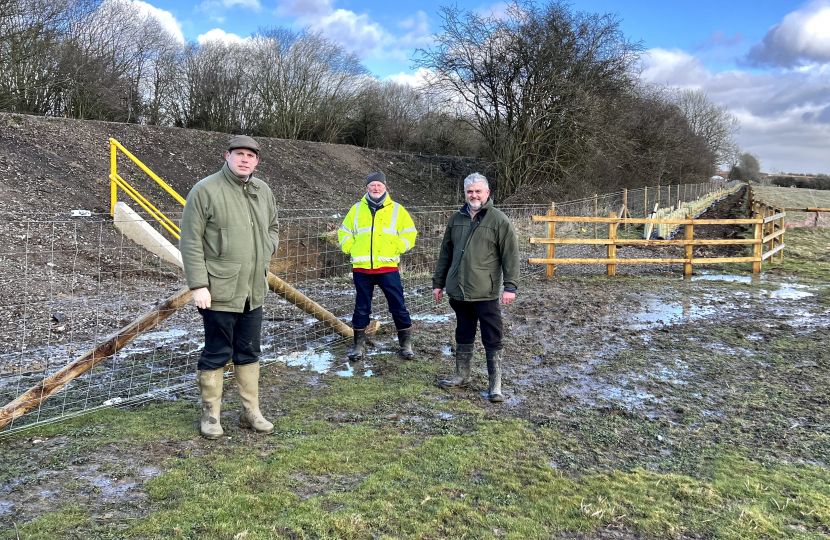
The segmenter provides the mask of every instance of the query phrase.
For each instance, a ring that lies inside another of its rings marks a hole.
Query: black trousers
[[[244,365],[257,362],[261,352],[262,306],[250,311],[246,302],[245,312],[239,313],[216,311],[208,309],[198,309],[203,318],[205,334],[205,345],[198,362],[197,369],[202,370],[213,370],[223,368],[231,359],[235,365]]]
[[[457,344],[474,344],[478,323],[480,322],[483,346],[487,350],[502,350],[503,324],[498,300],[473,302],[459,301],[450,298],[450,305],[457,315],[457,324],[455,336]]]

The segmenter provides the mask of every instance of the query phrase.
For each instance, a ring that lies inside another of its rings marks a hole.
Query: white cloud
[[[248,9],[255,12],[259,12],[261,8],[260,0],[205,0],[198,6],[198,10],[206,14],[210,19],[221,23],[226,20],[226,15],[228,10],[237,6]]]
[[[426,85],[426,80],[432,71],[422,68],[413,73],[400,72],[400,73],[387,76],[383,81],[391,81],[400,84],[408,85],[414,88],[418,88]]]
[[[143,15],[156,18],[171,35],[180,42],[184,43],[185,39],[181,30],[181,25],[170,12],[157,8],[148,3],[138,0],[131,0],[131,3],[136,6]]]
[[[830,66],[814,66],[793,71],[758,74],[737,70],[714,73],[706,69],[698,58],[681,51],[669,51],[661,49],[651,49],[643,61],[642,78],[649,82],[685,88],[702,89],[714,103],[725,105],[741,120],[741,128],[736,138],[743,149],[760,156],[764,170],[770,170],[775,167],[781,170],[796,172],[830,173],[830,122],[825,121],[830,115],[827,109],[830,105]]]
[[[815,0],[801,9],[791,12],[779,23],[771,27],[761,42],[753,45],[747,58],[749,64],[757,66],[779,66],[788,68],[812,62],[830,63],[830,0]]]
[[[216,28],[198,36],[197,39],[198,43],[203,44],[210,41],[221,41],[227,44],[235,44],[244,42],[250,40],[250,38],[240,38],[237,34],[227,33],[223,29]]]
[[[411,53],[411,48],[421,46],[427,42],[430,33],[428,19],[425,13],[418,11],[415,15],[400,22],[397,26],[406,32],[402,37],[399,32],[389,32],[366,14],[360,14],[350,10],[335,8],[336,0],[277,0],[277,7],[275,12],[279,17],[293,17],[295,26],[321,32],[326,37],[337,43],[349,52],[353,52],[364,58],[380,58],[404,61],[409,60]]]

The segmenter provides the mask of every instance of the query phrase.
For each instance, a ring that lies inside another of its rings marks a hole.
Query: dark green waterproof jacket
[[[252,310],[262,306],[268,288],[267,274],[271,258],[278,250],[278,225],[275,199],[269,187],[263,181],[252,177],[246,184],[238,179],[225,164],[220,171],[199,181],[188,194],[182,217],[180,247],[188,286],[192,289],[208,286],[211,296],[211,310],[242,313],[247,299]]]
[[[502,281],[506,290],[516,292],[519,273],[519,255],[517,234],[511,222],[504,213],[493,207],[492,199],[488,199],[475,219],[471,218],[467,204],[451,216],[445,231],[433,281],[433,289],[444,289],[450,298],[461,301],[480,301],[499,299]]]

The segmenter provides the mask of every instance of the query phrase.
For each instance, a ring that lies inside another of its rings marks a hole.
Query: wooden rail
[[[775,207],[769,207],[758,201],[758,210],[751,219],[654,219],[617,217],[617,213],[610,213],[609,217],[556,216],[553,207],[547,216],[532,216],[533,221],[548,223],[548,238],[530,238],[530,244],[548,244],[547,258],[530,258],[529,263],[547,265],[546,275],[552,276],[556,264],[606,264],[608,276],[616,276],[616,264],[684,264],[684,275],[692,275],[693,264],[730,263],[753,262],[753,273],[760,273],[762,263],[778,253],[779,261],[783,260],[784,237],[786,213]],[[684,238],[674,239],[617,239],[617,227],[626,224],[644,224],[650,229],[654,224],[685,225]],[[616,258],[616,247],[624,245],[669,246],[684,246],[684,258],[626,259]],[[566,222],[604,223],[609,225],[608,239],[557,238],[555,224]],[[707,240],[694,238],[695,227],[724,224],[753,226],[754,232],[753,238],[743,239],[719,239]],[[607,245],[607,258],[586,258],[580,259],[555,257],[555,248],[557,244]],[[695,258],[693,254],[694,247],[703,245],[746,245],[754,247],[752,256]],[[768,251],[764,254],[764,247],[768,245]]]

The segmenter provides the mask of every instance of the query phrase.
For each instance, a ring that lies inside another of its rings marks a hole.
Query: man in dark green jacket
[[[210,440],[223,436],[220,415],[224,366],[232,359],[243,408],[239,424],[261,433],[273,433],[273,425],[262,416],[259,407],[258,389],[262,307],[268,287],[267,278],[270,261],[278,246],[278,226],[275,200],[269,186],[252,175],[259,159],[260,146],[252,137],[236,136],[230,140],[225,157],[226,163],[220,171],[201,180],[189,192],[182,216],[180,248],[188,285],[193,292],[194,302],[203,318],[205,333],[205,345],[197,365],[197,383],[202,395],[201,434]]]
[[[446,228],[433,280],[433,292],[436,302],[441,303],[445,288],[457,317],[456,338],[456,373],[452,379],[439,381],[442,388],[466,387],[471,380],[470,369],[477,326],[480,321],[482,340],[486,353],[489,383],[489,399],[492,403],[505,401],[501,391],[501,364],[503,357],[503,326],[498,300],[500,295],[502,303],[508,304],[515,299],[519,270],[518,240],[514,227],[505,214],[493,207],[487,178],[476,172],[464,180],[466,203],[459,212],[452,215]]]

